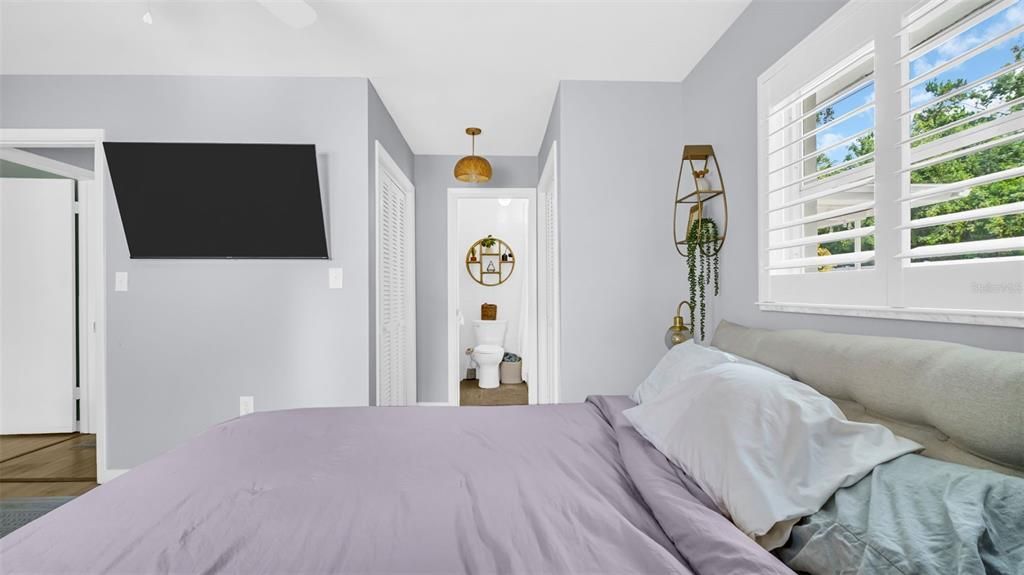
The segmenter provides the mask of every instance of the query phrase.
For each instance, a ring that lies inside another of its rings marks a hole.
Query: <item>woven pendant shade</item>
[[[470,127],[466,129],[466,133],[472,137],[472,154],[462,158],[457,162],[454,168],[454,175],[456,179],[463,182],[476,183],[483,183],[489,181],[492,175],[492,169],[488,160],[484,157],[475,155],[475,136],[482,132],[479,128]]]

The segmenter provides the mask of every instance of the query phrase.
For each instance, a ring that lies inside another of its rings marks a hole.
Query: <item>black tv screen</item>
[[[327,245],[315,150],[313,145],[106,142],[104,148],[131,258],[328,258]]]

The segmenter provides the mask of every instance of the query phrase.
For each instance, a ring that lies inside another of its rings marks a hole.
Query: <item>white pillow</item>
[[[655,399],[623,412],[634,427],[671,461],[690,475],[736,526],[768,550],[784,544],[793,525],[802,517],[815,513],[840,488],[855,484],[876,466],[901,455],[923,449],[919,444],[897,436],[881,425],[849,422],[833,402],[805,384],[759,368],[738,363],[727,363],[690,376],[665,391]]]
[[[649,375],[635,390],[630,397],[635,403],[643,403],[652,399],[668,387],[682,378],[695,374],[720,364],[736,361],[736,357],[715,348],[702,346],[692,340],[688,340],[675,346],[666,353]]]

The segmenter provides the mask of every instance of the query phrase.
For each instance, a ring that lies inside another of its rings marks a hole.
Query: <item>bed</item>
[[[757,547],[682,482],[674,469],[621,419],[621,410],[633,404],[622,397],[598,397],[581,404],[512,407],[330,408],[257,413],[220,424],[201,436],[68,503],[0,540],[0,570],[4,573],[413,573],[623,573],[788,572],[774,557]]]
[[[592,397],[582,404],[513,407],[327,408],[258,413],[222,423],[189,442],[72,501],[0,540],[0,573],[706,573],[792,573],[788,567],[734,527],[700,488],[635,431],[621,412],[635,405],[626,397]],[[1020,356],[937,343],[821,334],[754,330],[722,322],[714,344],[795,376],[843,402],[852,415],[900,425],[935,444],[926,447],[936,454],[1019,474],[1024,467],[1024,402]],[[865,394],[857,379],[859,353],[871,354],[881,344],[898,358],[883,368],[895,373],[867,386],[881,390]],[[973,389],[959,395],[933,381],[929,390],[914,388],[918,372],[937,358],[951,361],[948,376]],[[803,357],[809,353],[841,364],[842,376],[812,368],[792,350],[794,342]]]

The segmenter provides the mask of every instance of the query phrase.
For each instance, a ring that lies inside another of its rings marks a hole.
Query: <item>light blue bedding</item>
[[[776,554],[795,571],[819,574],[827,573],[897,575],[1005,574],[1024,575],[1024,479],[939,461],[911,454],[879,466],[869,475],[853,486],[839,490],[820,511],[804,519],[793,529],[791,540]]]

